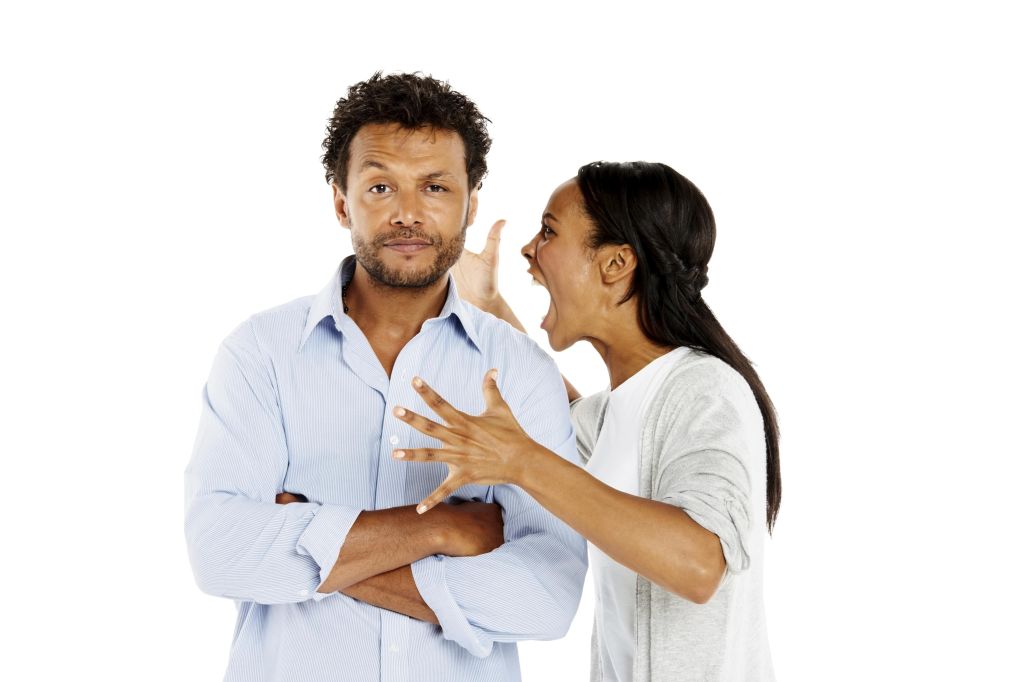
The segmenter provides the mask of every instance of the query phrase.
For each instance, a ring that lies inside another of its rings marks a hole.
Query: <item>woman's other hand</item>
[[[541,447],[526,434],[501,396],[496,381],[498,371],[491,369],[484,378],[483,389],[486,408],[479,416],[471,416],[457,410],[418,377],[413,379],[413,386],[430,408],[444,421],[442,425],[402,407],[395,407],[395,416],[422,433],[441,442],[441,448],[404,448],[393,451],[393,458],[414,462],[445,462],[448,466],[448,476],[441,485],[418,505],[417,511],[423,513],[453,494],[460,487],[473,483],[488,485],[515,483],[520,480],[527,466],[527,459]]]
[[[490,229],[484,249],[478,254],[465,249],[456,264],[451,270],[460,297],[484,311],[492,312],[500,296],[498,289],[498,272],[500,235],[506,221],[498,220]]]

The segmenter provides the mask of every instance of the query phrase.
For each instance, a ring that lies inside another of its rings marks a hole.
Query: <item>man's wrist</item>
[[[426,551],[425,556],[437,554],[447,554],[450,545],[457,530],[451,522],[451,512],[448,503],[440,503],[427,512],[418,516],[423,540]]]

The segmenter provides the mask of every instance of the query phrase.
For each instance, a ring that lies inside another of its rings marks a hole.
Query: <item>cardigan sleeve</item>
[[[586,465],[592,455],[600,430],[608,400],[609,392],[606,390],[599,393],[576,399],[570,403],[570,415],[576,435],[576,447],[582,463]]]
[[[752,471],[757,469],[752,458],[764,456],[763,427],[759,409],[747,382],[730,367],[716,358],[705,356],[694,362],[685,363],[668,376],[644,429],[644,447],[653,447],[655,455],[651,498],[682,508],[696,522],[719,537],[729,572],[737,573],[749,568],[752,521],[757,516],[752,508]]]

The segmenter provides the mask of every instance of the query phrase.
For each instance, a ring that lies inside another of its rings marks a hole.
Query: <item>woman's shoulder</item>
[[[724,361],[712,355],[694,349],[685,349],[669,370],[659,390],[661,400],[685,400],[701,394],[723,395],[733,398],[745,398],[754,399],[753,392],[745,378],[735,369]]]
[[[674,363],[657,392],[653,395],[644,421],[648,428],[660,433],[670,429],[686,428],[691,425],[708,421],[727,422],[734,428],[746,425],[761,429],[761,414],[751,387],[743,376],[726,362],[709,354],[689,349]]]

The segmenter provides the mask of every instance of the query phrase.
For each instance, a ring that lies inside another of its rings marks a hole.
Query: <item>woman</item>
[[[587,339],[601,355],[609,372],[610,390],[582,399],[566,381],[583,469],[531,441],[500,397],[493,369],[483,381],[487,410],[477,417],[461,413],[418,378],[412,383],[444,425],[399,407],[395,416],[444,443],[442,450],[397,449],[393,456],[410,461],[445,461],[450,476],[419,508],[422,513],[467,483],[516,484],[590,541],[596,591],[592,678],[598,680],[773,680],[762,602],[763,529],[773,527],[781,494],[777,427],[772,404],[754,369],[716,320],[701,295],[715,239],[714,215],[699,189],[667,165],[647,163],[593,163],[555,190],[544,213],[540,231],[522,250],[532,276],[550,291],[551,304],[542,324],[555,351]],[[481,255],[466,253],[458,268],[463,297],[523,329],[495,287],[499,223]]]

